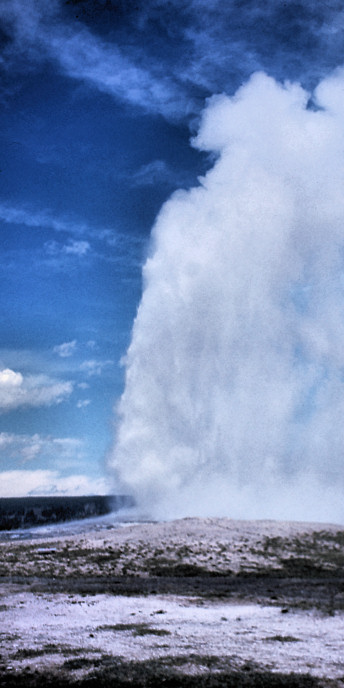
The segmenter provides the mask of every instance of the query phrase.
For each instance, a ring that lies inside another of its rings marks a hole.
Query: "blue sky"
[[[106,458],[114,436],[114,409],[123,391],[124,373],[121,361],[129,345],[132,327],[141,296],[141,269],[150,250],[150,233],[159,209],[175,190],[198,186],[198,178],[212,166],[215,157],[190,145],[190,139],[196,134],[206,99],[217,93],[232,95],[255,71],[263,71],[278,81],[295,80],[310,92],[329,73],[344,62],[344,13],[339,2],[246,1],[152,0],[139,4],[126,0],[78,0],[3,0],[0,7],[1,69],[0,104],[0,207],[1,257],[0,278],[1,330],[0,353],[0,496],[33,494],[106,492],[112,489],[105,470]]]

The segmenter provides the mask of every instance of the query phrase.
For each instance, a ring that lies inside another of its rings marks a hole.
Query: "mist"
[[[214,156],[214,165],[195,189],[177,192],[163,205],[152,232],[150,255],[143,269],[144,288],[125,361],[126,373],[125,389],[116,412],[116,440],[108,461],[116,491],[134,495],[141,515],[160,519],[188,516],[227,516],[235,518],[269,518],[344,522],[343,490],[344,396],[344,78],[341,69],[323,80],[312,95],[297,84],[280,84],[263,73],[254,74],[233,96],[219,95],[210,99],[202,115],[199,131],[191,145]]]

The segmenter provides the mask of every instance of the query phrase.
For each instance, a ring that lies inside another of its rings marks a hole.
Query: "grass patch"
[[[87,657],[77,657],[79,658],[74,658],[66,660],[63,664],[63,669],[74,670],[83,669],[97,666],[97,660]]]
[[[15,653],[11,654],[11,659],[16,660],[29,659],[46,655],[56,654],[71,655],[73,656],[86,654],[89,651],[85,648],[71,648],[67,646],[61,645],[51,644],[47,644],[43,647],[31,648],[24,648],[18,649]]]
[[[98,658],[82,657],[68,660],[55,672],[50,671],[5,673],[0,669],[0,684],[10,688],[71,688],[111,688],[162,688],[234,688],[324,688],[324,681],[308,674],[300,674],[269,672],[252,661],[238,666],[235,661],[227,658],[192,655],[181,657],[172,657],[143,661],[125,661],[118,657],[104,655]],[[70,672],[74,670],[85,670],[81,677],[71,677]],[[184,667],[194,668],[192,673],[185,672]]]
[[[152,635],[159,636],[167,636],[172,634],[169,630],[153,628],[147,624],[143,623],[137,623],[139,624],[132,623],[134,624],[119,624],[109,625],[105,624],[97,627],[96,631],[104,631],[121,632],[130,631],[136,636]]]
[[[165,629],[160,629],[148,627],[145,627],[143,624],[142,627],[138,629],[134,632],[134,635],[139,636],[150,635],[159,636],[161,637],[171,635],[171,632]]]
[[[159,577],[193,578],[200,577],[220,577],[224,575],[231,575],[233,571],[227,570],[224,572],[213,571],[195,564],[188,563],[172,564],[171,563],[167,566],[157,563],[150,568],[151,575]]]
[[[300,642],[300,639],[290,635],[280,635],[279,634],[265,638],[265,640],[270,641],[283,642],[281,643],[290,642]]]

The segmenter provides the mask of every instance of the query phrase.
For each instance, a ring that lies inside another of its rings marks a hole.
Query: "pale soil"
[[[166,523],[133,524],[120,527],[104,519],[94,524],[31,533],[31,538],[24,540],[2,538],[0,544],[0,686],[43,686],[60,681],[60,685],[93,685],[140,686],[261,686],[344,686],[344,530],[342,526],[268,522],[243,522],[226,519],[187,519]]]

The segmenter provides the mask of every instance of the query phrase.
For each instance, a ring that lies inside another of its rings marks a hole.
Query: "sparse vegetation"
[[[294,637],[290,635],[282,635],[276,634],[278,635],[271,636],[266,638],[267,641],[273,641],[285,643],[286,642],[300,642],[300,639]]]
[[[87,648],[80,648],[70,647],[65,645],[47,644],[41,647],[27,648],[22,648],[11,654],[11,660],[21,660],[44,656],[45,655],[57,654],[70,655],[83,655],[88,652]]]
[[[102,625],[97,627],[97,631],[108,631],[119,632],[128,631],[132,632],[135,636],[153,635],[160,636],[166,636],[171,635],[170,631],[163,629],[152,628],[152,627],[145,623],[133,623],[131,624],[126,624]]]
[[[145,575],[158,576],[186,576],[248,574],[264,574],[273,573],[295,577],[320,577],[326,575],[342,575],[344,567],[344,530],[331,531],[325,529],[290,537],[267,535],[254,540],[243,536],[236,542],[225,542],[222,533],[220,538],[207,539],[206,545],[190,537],[190,541],[182,544],[179,539],[164,540],[158,545],[145,540],[115,542],[107,540],[99,540],[90,546],[84,538],[77,543],[73,541],[35,542],[30,541],[12,542],[2,542],[0,548],[0,576],[53,576],[59,578],[82,575],[97,576]]]
[[[77,688],[108,688],[112,686],[119,688],[161,688],[162,684],[166,688],[324,688],[324,682],[307,674],[287,674],[265,671],[251,661],[238,666],[235,662],[221,658],[195,655],[180,657],[167,657],[160,659],[139,662],[135,661],[124,661],[117,657],[104,655],[98,658],[84,657],[68,659],[57,672],[25,670],[6,675],[0,670],[0,685],[6,685],[6,688],[44,688],[52,686],[56,688],[66,688],[70,686]],[[191,662],[194,669],[192,674],[184,672]],[[82,671],[82,676],[71,676],[71,672],[75,672]],[[335,688],[335,683],[326,684]]]

